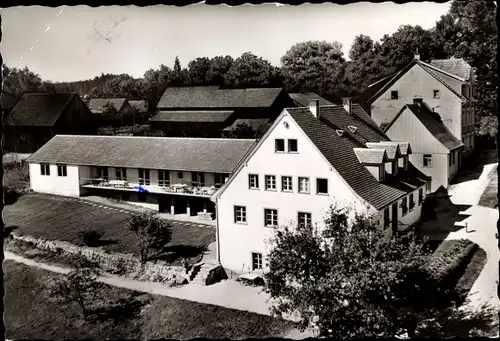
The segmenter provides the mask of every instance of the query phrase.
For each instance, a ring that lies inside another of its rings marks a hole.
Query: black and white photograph
[[[349,339],[372,337],[407,339],[429,337],[499,337],[500,293],[500,226],[498,202],[497,1],[452,1],[444,2],[363,2],[290,5],[285,3],[158,5],[0,5],[2,82],[2,276],[4,337],[8,340],[110,340],[283,338],[287,339],[326,338]]]

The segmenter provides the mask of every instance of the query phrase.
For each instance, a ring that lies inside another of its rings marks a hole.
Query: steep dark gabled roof
[[[241,159],[255,144],[255,140],[247,139],[182,138],[151,137],[112,136],[57,135],[28,158],[26,162],[35,163],[58,163],[76,165],[119,167],[174,170],[222,173],[231,173]]]
[[[76,97],[78,95],[74,92],[70,93],[32,93],[24,94],[14,107],[11,112],[7,120],[6,125],[11,126],[53,126],[57,121],[75,95]]]
[[[333,105],[333,103],[332,103],[313,92],[308,92],[310,93],[289,93],[290,98],[298,105],[296,106],[308,107],[309,105],[310,100],[319,100],[319,104],[322,105]]]
[[[443,123],[439,115],[439,114],[430,111],[425,105],[421,106],[412,104],[406,106],[413,112],[413,113],[422,123],[432,135],[448,149],[452,150],[463,146],[463,143],[453,135],[450,131]]]
[[[444,146],[451,151],[464,145],[460,140],[455,137],[443,123],[438,113],[430,111],[425,104],[421,106],[414,104],[406,104],[388,125],[385,129],[385,131],[389,130],[391,126],[395,123],[406,109],[413,113],[430,133]]]
[[[388,176],[386,181],[378,182],[366,168],[359,161],[353,148],[364,148],[366,142],[388,141],[387,137],[378,129],[367,123],[361,123],[356,114],[350,115],[344,110],[339,110],[339,107],[320,107],[320,120],[314,117],[308,108],[292,108],[286,109],[291,116],[312,142],[347,183],[358,195],[377,209],[382,209],[415,189],[429,180],[427,176],[421,173],[410,162],[408,171],[402,170],[397,177]],[[345,130],[341,137],[335,133],[336,126],[351,125],[356,121],[359,127],[353,135],[349,130]],[[406,177],[411,178],[418,186],[410,184]],[[363,136],[357,137],[358,131],[362,132]],[[360,116],[364,118],[365,113]]]
[[[418,64],[434,78],[444,86],[452,92],[463,101],[467,100],[466,98],[456,91],[437,74],[437,71],[430,67],[431,65],[416,59],[414,59],[399,71],[389,76],[387,76],[376,82],[371,84],[367,92],[368,102],[371,103],[378,98],[380,94],[390,87],[413,67],[413,66]]]
[[[470,72],[472,68],[463,58],[452,58],[448,59],[431,60],[430,64],[444,71],[457,76],[467,81],[470,77]]]
[[[170,87],[166,89],[158,104],[158,109],[172,109],[191,108],[195,109],[212,108],[226,109],[237,108],[261,108],[270,107],[284,90],[281,88],[258,88],[236,89],[218,89],[218,87],[202,87],[197,86],[193,87]]]
[[[89,108],[93,113],[97,113],[98,112],[103,113],[107,112],[109,105],[112,104],[117,111],[120,111],[123,106],[127,100],[126,98],[93,98],[95,99],[90,99],[89,104],[88,103]]]
[[[228,111],[160,111],[150,119],[154,122],[190,122],[197,123],[204,122],[208,123],[219,122],[224,122],[235,112],[230,110]]]

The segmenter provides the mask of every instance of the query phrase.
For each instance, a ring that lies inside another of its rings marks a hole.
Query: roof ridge
[[[60,136],[67,137],[65,138],[76,137],[101,138],[109,138],[107,139],[116,138],[121,138],[125,139],[129,138],[140,139],[163,139],[178,140],[182,139],[187,140],[201,140],[205,141],[209,140],[214,141],[212,140],[223,141],[256,141],[256,139],[250,139],[228,138],[213,138],[191,137],[172,137],[150,136],[132,136],[110,135],[90,135],[74,134],[70,135],[64,134],[58,134],[54,137]]]

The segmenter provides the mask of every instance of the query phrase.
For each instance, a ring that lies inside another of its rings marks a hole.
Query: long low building
[[[215,205],[209,199],[228,179],[242,158],[249,152],[257,141],[250,139],[228,139],[104,136],[57,135],[28,158],[31,190],[37,192],[76,197],[94,195],[113,198],[173,214],[201,215],[210,218],[215,219]]]

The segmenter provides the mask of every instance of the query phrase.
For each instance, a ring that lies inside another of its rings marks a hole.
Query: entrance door
[[[398,207],[397,203],[396,203],[392,205],[392,228],[393,234],[396,234],[398,230]]]

